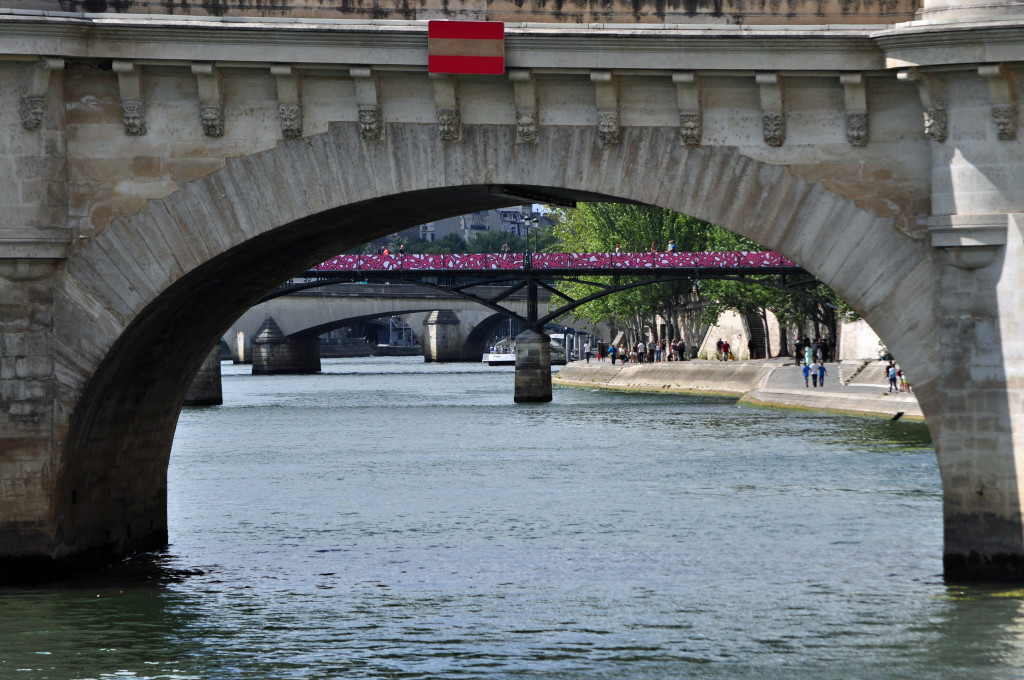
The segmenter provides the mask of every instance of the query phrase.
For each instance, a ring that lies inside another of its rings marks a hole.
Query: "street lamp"
[[[524,258],[524,262],[527,266],[532,265],[532,252],[530,246],[530,226],[537,227],[539,220],[537,216],[534,216],[526,220],[526,251]]]

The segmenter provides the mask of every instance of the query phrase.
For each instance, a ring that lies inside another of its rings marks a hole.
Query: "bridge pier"
[[[319,350],[319,336],[303,337],[286,337],[272,317],[267,317],[252,343],[253,366],[252,375],[269,374],[308,374],[320,372],[321,368]]]
[[[244,331],[237,331],[234,338],[234,351],[232,352],[233,364],[243,364],[252,362],[251,349],[247,347],[246,337]]]
[[[425,322],[425,331],[422,343],[424,358],[426,362],[452,362],[463,361],[461,327],[457,316],[452,310],[438,310],[430,313]]]
[[[208,356],[199,370],[185,398],[184,405],[189,406],[198,406],[219,405],[223,404],[221,377],[220,345],[218,344]]]
[[[917,84],[920,99],[936,110],[927,114],[932,156],[931,216],[926,221],[931,244],[943,259],[936,293],[938,368],[935,383],[917,392],[930,425],[943,482],[944,566],[947,577],[1024,580],[1024,402],[1024,342],[1020,319],[1024,289],[1024,189],[1020,179],[1020,145],[1015,76],[1000,64],[989,64],[967,71],[943,74],[940,80],[914,71],[900,72],[900,79]],[[979,6],[959,0],[929,0],[924,3],[927,18],[954,20],[963,13],[974,15]],[[946,125],[946,117],[958,125]]]
[[[516,336],[515,378],[514,403],[543,403],[552,401],[552,389],[550,347],[550,337],[529,329]]]

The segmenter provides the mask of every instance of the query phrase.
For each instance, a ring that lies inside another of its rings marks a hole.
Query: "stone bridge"
[[[1024,576],[1021,465],[1024,461],[1024,147],[1019,136],[1020,75],[1024,66],[1024,14],[1018,2],[952,0],[830,0],[565,3],[521,2],[324,3],[300,0],[272,5],[233,0],[157,4],[143,0],[8,0],[0,18],[0,333],[0,579],[42,578],[166,543],[166,469],[179,408],[196,368],[232,322],[280,281],[373,238],[429,220],[527,201],[621,200],[666,207],[722,225],[784,254],[833,287],[871,324],[911,374],[934,439],[944,490],[946,574]],[[504,19],[504,76],[429,75],[426,18]]]
[[[429,361],[480,361],[488,338],[506,317],[467,299],[446,295],[410,284],[336,284],[323,288],[321,292],[301,292],[275,298],[257,305],[244,313],[223,336],[237,361],[251,357],[251,341],[267,316],[272,317],[286,336],[301,341],[359,322],[400,315],[421,340],[425,359]],[[437,316],[428,324],[430,312],[449,311],[455,314],[449,318],[457,327],[441,344],[436,336]],[[521,293],[503,301],[502,305],[523,316],[526,312],[525,295]]]

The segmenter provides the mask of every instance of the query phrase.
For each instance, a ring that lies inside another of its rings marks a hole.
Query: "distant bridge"
[[[527,302],[523,291],[511,291],[505,286],[467,287],[465,295],[397,282],[390,285],[376,284],[332,284],[314,292],[293,290],[292,294],[271,296],[242,315],[223,336],[236,361],[252,361],[252,342],[267,316],[274,319],[284,336],[294,343],[311,342],[322,334],[354,323],[400,315],[414,330],[423,343],[425,357],[428,361],[479,360],[492,331],[508,316],[482,306],[472,298],[476,294],[504,295],[503,305],[515,315],[525,315]],[[446,318],[458,324],[458,330],[451,339],[451,346],[439,351],[431,336],[437,324],[427,325],[430,312],[448,312]],[[542,307],[547,305],[546,291],[540,291]]]

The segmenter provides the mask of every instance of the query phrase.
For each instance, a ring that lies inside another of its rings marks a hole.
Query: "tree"
[[[716,323],[723,312],[730,310],[745,315],[756,315],[767,330],[768,312],[776,316],[780,325],[779,354],[789,356],[787,337],[790,328],[813,329],[813,336],[837,338],[838,314],[852,315],[850,308],[835,292],[817,281],[798,290],[778,288],[776,277],[751,276],[741,280],[708,279],[701,281],[690,280],[652,284],[607,296],[578,307],[572,314],[595,323],[605,321],[626,330],[632,341],[643,335],[646,327],[653,327],[655,315],[672,323],[671,337],[683,339],[690,346],[701,340],[705,328]],[[759,244],[706,222],[671,211],[649,206],[601,203],[581,204],[578,208],[553,212],[555,224],[552,230],[558,241],[556,250],[575,252],[613,252],[617,246],[624,252],[646,252],[652,249],[665,250],[669,240],[673,238],[679,251],[752,251],[765,250]],[[566,282],[559,285],[560,290],[577,299],[595,292],[596,288],[580,282]],[[602,277],[601,283],[625,283],[638,278]],[[770,340],[766,339],[766,355],[772,356]]]
[[[679,251],[734,250],[759,250],[756,244],[704,221],[652,206],[602,203],[581,204],[577,209],[556,211],[552,216],[555,223],[552,229],[561,249],[572,252],[612,252],[618,247],[623,252],[647,252],[653,250],[666,251],[669,240],[674,240]],[[667,319],[672,326],[671,337],[684,339],[688,344],[695,343],[699,332],[699,315],[694,313],[693,280],[686,280],[647,285],[607,296],[578,307],[572,314],[593,322],[610,321],[627,332],[631,342],[643,336],[645,328],[654,326],[656,316]],[[595,292],[596,288],[580,282],[564,282],[558,288],[575,299]],[[637,277],[603,277],[599,281],[609,285],[641,280]]]
[[[511,252],[524,252],[525,246],[525,239],[507,231],[496,230],[481,231],[471,238],[467,246],[467,252],[476,253],[497,253],[502,252],[502,246],[508,242]]]

